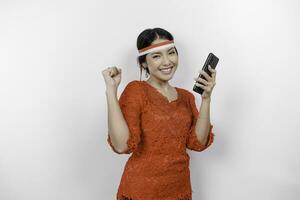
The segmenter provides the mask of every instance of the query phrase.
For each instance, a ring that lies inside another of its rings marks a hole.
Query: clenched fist
[[[121,79],[121,68],[118,68],[115,66],[111,67],[109,67],[102,71],[102,74],[105,80],[106,87],[112,89],[117,89],[120,83]]]

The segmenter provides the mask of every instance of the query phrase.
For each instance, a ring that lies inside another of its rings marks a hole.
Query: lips
[[[172,69],[174,67],[169,67],[167,68],[163,68],[159,70],[161,70]]]
[[[166,68],[160,69],[161,73],[164,74],[168,75],[169,74],[172,72],[172,68],[174,67],[170,67]]]

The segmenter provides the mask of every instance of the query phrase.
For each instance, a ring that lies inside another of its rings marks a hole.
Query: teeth
[[[171,66],[170,68],[164,69],[159,70],[164,74],[167,75],[171,74],[172,68]]]
[[[160,71],[167,72],[171,71],[172,68],[168,68],[166,69],[160,69],[162,70]]]

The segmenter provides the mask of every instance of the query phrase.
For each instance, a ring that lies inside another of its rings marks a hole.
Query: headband
[[[163,49],[168,47],[172,47],[175,46],[174,41],[175,40],[170,40],[166,41],[159,43],[151,45],[142,49],[138,50],[138,56],[141,56],[149,53],[152,52]]]

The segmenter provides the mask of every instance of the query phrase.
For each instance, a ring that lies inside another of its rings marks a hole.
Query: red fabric
[[[117,152],[112,145],[109,134],[107,140],[113,151],[118,154],[131,154],[124,168],[116,197],[119,200],[192,200],[192,195],[189,166],[189,162],[190,158],[186,151],[188,149],[200,152],[206,149],[213,143],[214,137],[212,130],[213,126],[211,124],[206,145],[202,145],[198,140],[195,131],[195,127],[199,113],[195,103],[195,98],[193,94],[187,90],[175,87],[178,95],[176,100],[169,102],[166,96],[162,94],[155,88],[148,83],[144,81],[133,80],[127,84],[119,99],[119,103],[130,132],[130,136],[127,142],[129,149],[124,152]]]

